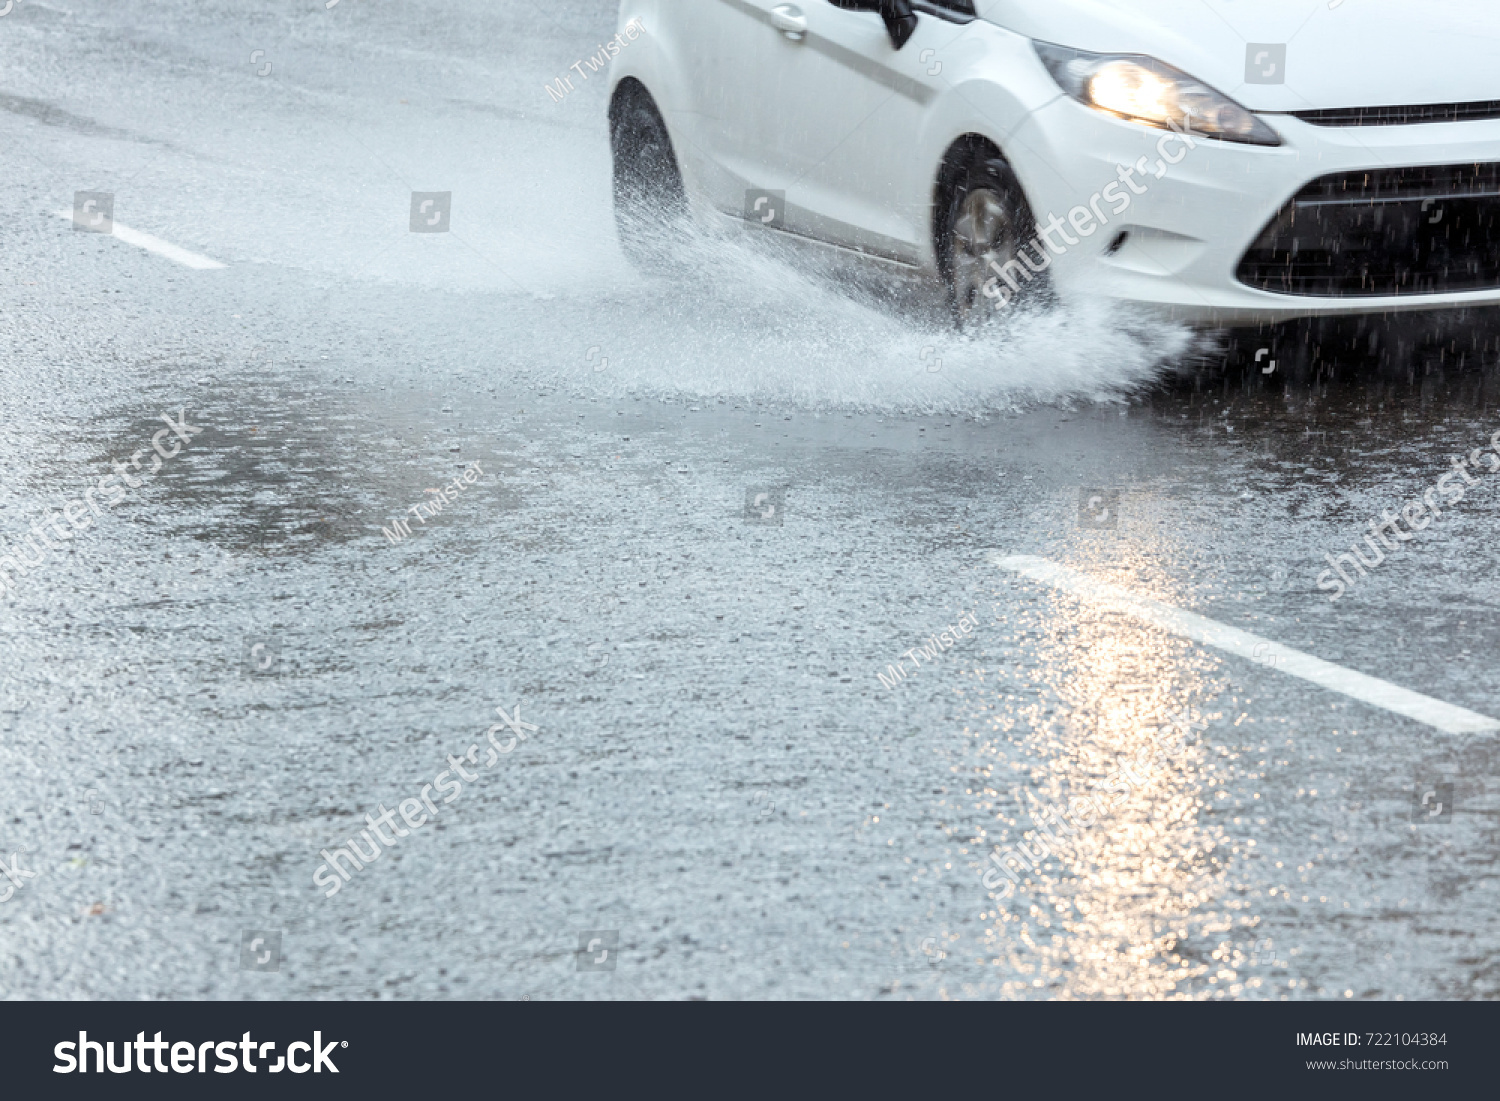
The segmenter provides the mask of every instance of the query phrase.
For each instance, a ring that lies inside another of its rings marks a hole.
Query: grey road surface
[[[1499,476],[1477,455],[1458,500],[1331,600],[1330,565],[1390,510],[1416,500],[1500,430],[1499,345],[1478,316],[1444,331],[1373,329],[1308,369],[1309,345],[1281,349],[1283,368],[1221,367],[1191,333],[1098,307],[1021,320],[985,338],[959,338],[815,280],[731,235],[700,245],[689,281],[648,280],[626,266],[613,235],[602,78],[557,101],[543,89],[614,32],[610,2],[18,0],[0,22],[0,573],[0,995],[18,999],[1500,998],[1500,793],[1495,728],[1451,729],[1292,675],[1272,643],[1481,716],[1500,716]],[[992,555],[1040,558],[1266,640],[1250,659],[996,565]],[[116,234],[81,232],[69,221],[78,191],[109,195]],[[130,229],[223,266],[194,268],[128,240]],[[434,198],[445,232],[412,232],[415,192]],[[1021,844],[1037,859],[1009,881],[985,871]]]

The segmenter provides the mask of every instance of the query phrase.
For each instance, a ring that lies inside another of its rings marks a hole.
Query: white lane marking
[[[993,551],[987,556],[992,565],[1071,593],[1189,639],[1261,663],[1355,699],[1400,714],[1448,733],[1500,732],[1500,721],[1328,662],[1261,637],[1095,579],[1077,570],[1035,556],[1007,556]]]
[[[179,247],[146,233],[131,228],[116,221],[113,225],[113,236],[129,244],[162,256],[192,269],[201,270],[223,269],[225,265],[207,257]],[[72,211],[56,211],[57,216],[71,222],[73,217]]]

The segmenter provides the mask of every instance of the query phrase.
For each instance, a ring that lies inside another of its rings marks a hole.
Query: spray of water
[[[974,332],[960,332],[932,310],[908,310],[837,283],[781,250],[730,233],[695,233],[679,241],[670,274],[630,277],[603,301],[568,303],[566,294],[550,304],[564,315],[589,308],[591,330],[608,334],[588,357],[539,368],[546,382],[605,396],[635,395],[685,401],[720,398],[808,409],[835,409],[890,413],[983,416],[1033,404],[1081,400],[1118,401],[1159,379],[1164,365],[1189,353],[1194,341],[1191,331],[1102,302],[1008,312]]]

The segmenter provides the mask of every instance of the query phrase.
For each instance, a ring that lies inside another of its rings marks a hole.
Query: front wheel
[[[666,125],[649,92],[637,80],[622,82],[611,104],[609,114],[614,171],[613,182],[615,220],[622,249],[631,263],[643,270],[658,272],[670,267],[686,231],[688,216],[686,193]]]
[[[953,317],[961,328],[971,328],[997,312],[1021,302],[1041,301],[1050,295],[1044,269],[1052,262],[1044,247],[1034,243],[1035,221],[1019,182],[1009,164],[990,146],[957,149],[946,165],[940,191],[945,200],[940,208],[943,215],[938,227],[938,259]],[[1029,246],[1038,249],[1037,264],[1031,264]]]

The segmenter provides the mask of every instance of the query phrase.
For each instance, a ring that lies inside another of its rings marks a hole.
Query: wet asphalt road
[[[1500,783],[1494,733],[1450,734],[999,571],[986,554],[1035,555],[1482,715],[1499,716],[1496,538],[1500,477],[1481,471],[1462,501],[1333,603],[1316,578],[1387,509],[1416,498],[1500,426],[1500,374],[1493,318],[1464,317],[1445,334],[1375,325],[1340,344],[1280,333],[1280,371],[1221,366],[1185,333],[1097,309],[1028,322],[1002,338],[959,340],[812,282],[732,239],[705,245],[691,285],[644,281],[623,263],[612,235],[602,81],[554,104],[542,89],[613,31],[611,3],[231,4],[20,0],[0,25],[0,394],[0,554],[137,453],[180,411],[203,431],[24,575],[0,606],[0,851],[22,869],[0,909],[0,991],[8,998],[1494,998],[1500,995]],[[1170,715],[1192,731],[1094,824],[1060,840],[1008,898],[979,880],[990,847],[1037,842],[1039,809],[1100,788]],[[327,897],[313,876],[351,836],[459,766],[474,778],[404,838]],[[80,189],[113,194],[116,221],[223,263],[198,271],[60,219]],[[877,675],[965,613],[976,626],[891,687]],[[410,192],[452,192],[451,233],[410,233]],[[1445,811],[1413,817],[1414,790],[1444,794]],[[1085,504],[1116,492],[1111,517]]]

